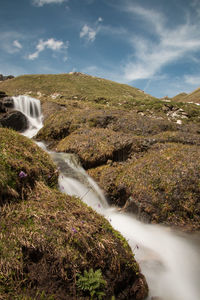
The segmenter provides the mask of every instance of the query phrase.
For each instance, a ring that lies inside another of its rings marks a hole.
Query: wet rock
[[[135,282],[131,289],[131,291],[135,297],[134,299],[139,300],[145,299],[147,297],[148,291],[148,287],[144,276],[142,274]]]
[[[7,96],[5,92],[4,91],[0,91],[0,98],[3,98]]]
[[[6,94],[1,93],[3,94],[0,94],[0,113],[6,113],[8,110],[8,108],[13,108],[14,104],[12,97],[2,97],[1,99],[1,95],[5,95]]]
[[[13,108],[14,106],[14,102],[12,97],[4,97],[2,101],[2,103],[3,103],[5,107],[9,108]]]
[[[22,132],[26,130],[28,127],[28,121],[25,115],[22,113],[18,111],[14,111],[7,113],[4,117],[0,119],[0,123],[2,126],[3,127],[14,129],[14,130]]]
[[[4,106],[3,102],[0,101],[0,113],[6,113],[6,111],[7,111],[5,106]]]

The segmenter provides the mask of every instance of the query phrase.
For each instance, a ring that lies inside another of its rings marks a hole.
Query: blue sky
[[[57,0],[0,0],[0,73],[7,75],[14,75],[42,73],[67,73],[73,71],[83,72],[91,75],[105,78],[137,87],[156,97],[173,96],[181,92],[190,92],[200,86],[200,0]]]

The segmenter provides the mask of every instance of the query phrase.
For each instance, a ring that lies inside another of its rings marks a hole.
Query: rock
[[[12,97],[4,97],[2,101],[5,107],[9,108],[13,108],[14,106],[14,102]]]
[[[0,98],[3,98],[7,96],[5,92],[4,91],[0,91]]]
[[[18,111],[14,111],[7,113],[4,117],[0,119],[0,122],[2,126],[7,128],[11,128],[17,131],[23,132],[24,131],[28,128],[28,121],[25,115],[22,113]]]
[[[3,102],[0,101],[0,113],[6,113],[6,111],[7,111],[5,106],[4,106]]]
[[[14,78],[14,76],[13,75],[3,76],[1,73],[0,75],[0,81],[3,81]]]
[[[86,169],[104,164],[109,160],[116,161],[118,162],[127,160],[132,150],[133,143],[135,148],[140,147],[140,143],[137,141],[133,141],[130,135],[121,133],[117,133],[112,130],[101,128],[94,128],[90,129],[84,129],[77,130],[62,140],[57,146],[57,150],[63,152],[76,153],[79,157],[82,164]],[[99,151],[95,151],[96,148]]]
[[[88,175],[92,176],[111,199],[112,204],[117,205],[122,204],[120,201],[124,195],[122,208],[126,211],[136,214],[138,218],[147,223],[161,223],[188,231],[200,230],[200,203],[199,199],[200,187],[200,161],[199,157],[200,151],[197,145],[178,143],[178,137],[176,142],[171,143],[167,142],[153,145],[149,150],[142,155],[136,157],[121,164],[121,166],[118,162],[116,166],[107,164],[90,170]],[[122,194],[119,193],[118,187],[122,185],[124,189]]]

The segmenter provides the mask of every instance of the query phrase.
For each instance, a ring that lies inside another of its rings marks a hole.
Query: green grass
[[[56,75],[26,75],[17,77],[9,81],[1,83],[1,89],[8,93],[9,95],[22,94],[32,92],[31,95],[37,96],[37,92],[41,92],[43,96],[42,99],[46,98],[55,93],[60,94],[62,98],[55,100],[61,103],[69,99],[89,101],[93,101],[100,104],[106,104],[125,105],[130,102],[135,100],[146,99],[156,99],[151,96],[144,93],[138,89],[124,84],[120,84],[115,82],[100,78],[89,76],[85,74],[78,75],[72,74],[60,74]]]
[[[68,105],[69,101],[80,102],[84,104],[90,102],[95,106],[108,108],[110,107],[121,108],[129,110],[134,110],[138,112],[143,112],[147,115],[153,115],[161,117],[167,117],[163,110],[164,105],[169,103],[151,96],[134,87],[125,84],[121,84],[108,80],[79,73],[74,73],[72,74],[54,74],[44,75],[40,74],[34,75],[23,75],[10,80],[5,81],[1,83],[1,89],[11,96],[15,95],[26,94],[39,98],[43,102],[49,101],[64,105]],[[184,103],[179,103],[176,98],[169,104],[176,109],[180,107],[184,109],[188,115],[190,121],[195,121],[199,122],[200,112],[200,107],[188,105]],[[180,96],[178,100],[184,99],[183,101],[189,97],[190,101],[199,102],[193,99],[194,97],[198,98],[199,92],[197,91],[184,97]],[[51,96],[55,94],[59,95],[54,99]]]

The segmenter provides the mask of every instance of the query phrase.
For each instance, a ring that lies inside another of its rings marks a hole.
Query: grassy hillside
[[[172,98],[172,100],[176,101],[189,102],[199,103],[200,105],[200,88],[197,89],[189,94],[183,93],[181,93]]]
[[[48,75],[26,75],[17,77],[11,80],[6,81],[1,83],[0,89],[4,91],[10,95],[17,95],[21,94],[30,93],[35,96],[37,95],[41,96],[41,98],[55,95],[54,96],[58,98],[83,100],[99,102],[103,104],[107,102],[107,101],[111,102],[116,101],[123,103],[125,101],[129,101],[133,99],[138,100],[145,99],[149,100],[156,99],[151,96],[136,88],[123,84],[119,84],[115,82],[108,80],[91,76],[84,74],[75,72],[75,73],[66,74]]]
[[[183,101],[184,103],[184,100],[187,96],[189,94],[182,92],[184,93],[181,93],[173,97],[172,100],[175,101],[182,102]]]
[[[94,107],[105,107],[107,111],[110,108],[116,108],[135,111],[136,113],[154,118],[171,119],[175,122],[182,117],[183,110],[187,117],[182,121],[194,121],[199,122],[200,118],[200,107],[193,104],[183,103],[186,101],[179,102],[175,99],[170,102],[158,99],[149,95],[138,89],[125,84],[121,84],[108,80],[76,72],[68,74],[28,75],[21,76],[0,83],[0,89],[11,96],[25,94],[35,97],[41,100],[43,104],[49,102],[53,102],[65,107],[76,102],[81,108],[86,107],[86,104],[90,106],[89,111],[92,105]]]

